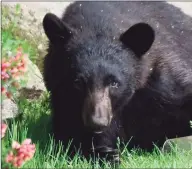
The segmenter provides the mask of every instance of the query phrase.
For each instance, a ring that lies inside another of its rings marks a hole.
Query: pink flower
[[[1,125],[1,137],[2,139],[5,135],[7,129],[7,125],[4,123],[2,124]]]
[[[31,144],[32,140],[31,142],[31,139],[25,139],[22,143],[23,145],[27,145]]]
[[[25,72],[27,71],[27,67],[24,65],[22,66],[20,66],[19,69],[20,71]]]
[[[19,149],[21,145],[16,141],[13,141],[12,146],[13,149]]]
[[[12,74],[18,72],[18,69],[16,68],[12,68],[10,71]]]
[[[6,79],[8,79],[10,76],[6,73],[4,77]]]
[[[16,52],[16,55],[13,57],[9,57],[11,56],[10,54],[8,58],[6,57],[2,58],[1,67],[1,78],[3,82],[3,86],[4,84],[8,85],[6,88],[7,90],[9,87],[18,89],[20,86],[18,82],[22,77],[24,75],[28,68],[27,67],[27,59],[28,55],[23,53],[23,51],[21,47],[19,47]],[[13,93],[12,94],[10,89],[10,91],[6,91],[5,88],[1,88],[2,92],[2,93],[8,97],[9,98],[11,98]],[[11,81],[14,80],[13,82]],[[4,85],[3,87],[5,87]]]
[[[15,57],[15,61],[17,61],[21,58],[22,54],[21,52],[17,52],[16,56]]]
[[[35,151],[35,144],[31,144],[31,139],[26,139],[21,143],[23,144],[19,144],[17,141],[13,141],[12,146],[12,148],[15,152],[15,154],[13,154],[13,151],[9,151],[11,152],[7,155],[6,160],[7,163],[11,163],[14,167],[19,167],[23,165],[23,163],[24,163],[29,160],[33,158]]]
[[[12,151],[10,151],[5,160],[7,162],[5,163],[9,163],[14,160],[13,159],[14,156]]]
[[[1,78],[4,79],[8,79],[9,77],[9,76],[5,71],[1,71]]]
[[[5,87],[1,87],[1,93],[4,94],[6,93],[6,88]]]
[[[2,63],[2,69],[6,69],[6,68],[10,67],[11,64],[8,62],[4,62],[6,63]]]
[[[24,64],[20,62],[18,64],[17,62],[17,67],[18,65],[17,69],[20,69],[18,68]]]
[[[19,80],[20,78],[18,72],[14,74],[13,73],[12,78],[15,80]]]

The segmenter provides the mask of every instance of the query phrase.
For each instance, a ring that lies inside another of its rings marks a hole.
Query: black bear
[[[114,158],[114,160],[118,160],[117,142],[117,137],[124,141],[130,141],[130,147],[137,146],[148,149],[152,149],[154,144],[161,145],[166,138],[171,138],[189,135],[192,133],[189,122],[192,118],[192,19],[188,16],[184,14],[177,8],[165,2],[84,2],[78,1],[69,5],[61,18],[48,12],[43,19],[43,28],[49,40],[48,54],[46,55],[44,63],[44,80],[47,88],[51,94],[51,102],[53,114],[53,132],[56,140],[61,140],[65,144],[72,140],[71,148],[81,148],[83,154],[86,156],[93,152],[93,154],[98,153],[103,157],[107,155]]]

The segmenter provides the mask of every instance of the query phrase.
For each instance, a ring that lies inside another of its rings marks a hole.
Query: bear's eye
[[[108,75],[110,76],[106,77],[105,81],[105,85],[110,87],[113,88],[119,88],[120,84],[118,80],[112,75]]]
[[[83,87],[83,83],[82,79],[78,78],[77,77],[74,81],[74,84],[76,88],[81,89]]]
[[[111,81],[113,82],[110,82],[110,87],[114,88],[118,88],[119,87],[119,83],[115,81]]]

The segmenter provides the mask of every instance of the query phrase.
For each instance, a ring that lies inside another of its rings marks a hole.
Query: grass
[[[77,154],[73,159],[68,158],[67,151],[62,153],[62,145],[55,145],[54,140],[51,135],[51,115],[49,103],[49,96],[46,92],[43,97],[38,100],[32,101],[32,102],[25,99],[21,99],[17,101],[18,103],[20,114],[17,118],[10,120],[6,121],[9,127],[5,136],[2,140],[2,167],[6,166],[5,165],[4,159],[11,146],[13,140],[21,142],[26,138],[31,138],[36,145],[36,151],[35,155],[32,160],[23,165],[21,168],[94,168],[100,168],[98,161],[95,161],[94,167],[92,165],[91,160],[86,160]],[[128,151],[125,147],[121,152],[121,162],[120,168],[192,168],[192,151],[178,151],[175,147],[171,153],[162,154],[157,147],[152,153],[143,152],[140,150],[132,150]],[[3,51],[2,56],[9,51],[14,51],[17,47],[19,45],[23,47],[25,53],[28,53],[33,62],[36,63],[38,54],[35,45],[29,40],[17,34],[19,27],[12,22],[11,21],[5,29],[4,27],[2,33]],[[5,7],[2,17],[3,17],[2,21],[5,20],[8,15],[7,9]],[[110,168],[110,165],[106,162],[104,162],[104,168]],[[20,8],[17,5],[17,10]]]
[[[19,101],[18,103],[21,114],[17,119],[7,121],[9,128],[6,134],[2,141],[3,158],[1,159],[3,160],[13,140],[17,140],[21,142],[26,138],[31,138],[37,149],[34,158],[30,161],[25,164],[22,168],[92,168],[91,159],[89,160],[84,159],[77,154],[73,159],[68,158],[67,152],[62,152],[62,145],[55,145],[53,139],[51,135],[51,127],[50,129],[51,121],[51,116],[49,104],[49,98],[48,94],[43,95],[45,96],[38,100],[31,102],[24,99]],[[179,151],[175,148],[171,153],[163,154],[157,148],[151,153],[143,152],[140,150],[134,150],[128,151],[126,148],[121,151],[121,158],[122,162],[120,166],[122,168],[165,168],[188,168],[192,167],[192,151]],[[101,168],[96,160],[94,168]],[[103,163],[106,168],[110,168],[110,165],[106,162]]]

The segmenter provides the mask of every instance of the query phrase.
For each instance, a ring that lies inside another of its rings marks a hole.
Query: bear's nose
[[[109,124],[110,123],[108,118],[106,117],[94,115],[90,116],[88,119],[87,124],[85,124],[89,129],[90,130],[95,133],[102,133],[104,130]]]
[[[100,131],[109,126],[112,118],[112,114],[111,101],[107,89],[103,90],[96,90],[95,93],[90,93],[85,101],[85,103],[83,111],[83,117],[84,125],[86,126],[93,131]]]
[[[91,116],[92,125],[94,126],[107,127],[109,123],[109,121],[108,117],[104,116],[100,116],[95,115]]]
[[[109,113],[103,114],[102,116],[102,114],[97,112],[96,114],[95,112],[91,114],[86,115],[88,116],[86,117],[84,122],[85,126],[86,126],[91,130],[94,132],[98,132],[102,131],[107,127],[110,125],[111,120],[112,116],[109,116]]]
[[[108,112],[106,108],[103,106],[98,105],[95,107],[95,111],[91,114],[91,120],[93,124],[92,125],[103,127],[107,127],[109,125],[110,119],[110,115],[109,117],[110,112]]]

